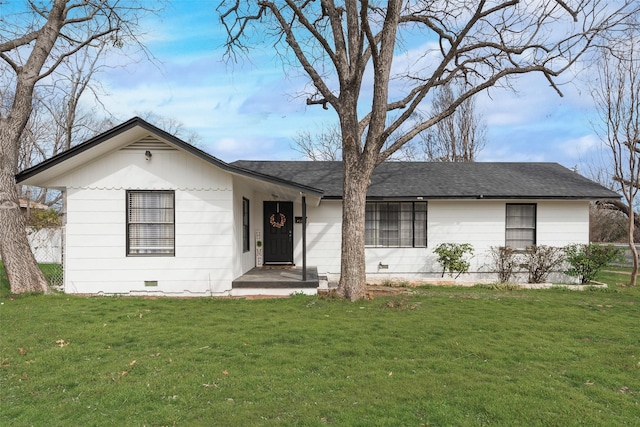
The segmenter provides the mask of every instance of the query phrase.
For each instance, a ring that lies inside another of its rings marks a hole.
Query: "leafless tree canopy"
[[[34,107],[65,112],[56,116],[64,123],[65,135],[61,142],[61,149],[68,148],[77,129],[77,101],[88,84],[96,65],[95,60],[104,48],[121,48],[134,44],[145,50],[138,40],[138,20],[150,9],[136,1],[100,0],[73,1],[69,0],[55,0],[47,2],[27,2],[20,6],[13,4],[7,13],[0,14],[0,248],[0,252],[13,293],[46,290],[46,282],[31,253],[26,237],[14,179],[20,161],[29,162],[44,146],[35,144],[42,136],[38,134],[46,129],[53,130],[55,126],[48,126],[41,116],[32,116]],[[68,97],[60,97],[59,87],[69,88]],[[29,148],[23,145],[29,141],[34,142]],[[83,59],[91,63],[87,66],[82,64]],[[32,125],[26,130],[30,120]]]
[[[628,218],[627,238],[634,260],[631,283],[635,285],[638,272],[638,256],[635,244],[635,230],[637,222],[634,207],[640,187],[640,59],[637,52],[638,33],[629,32],[626,37],[609,46],[603,53],[603,58],[598,67],[598,77],[599,85],[593,92],[600,118],[600,125],[597,130],[608,149],[611,159],[611,177],[624,199],[624,203],[617,201],[603,202],[601,206],[617,210],[626,214]]]
[[[300,130],[293,138],[292,148],[304,156],[304,158],[314,161],[334,161],[341,160],[341,149],[342,145],[340,131],[338,125],[327,125],[320,128],[317,133],[312,133],[309,129]]]
[[[148,122],[181,139],[192,145],[197,146],[201,143],[201,137],[197,132],[186,129],[184,123],[174,118],[160,115],[152,111],[145,111],[143,112],[138,112],[135,114]]]
[[[496,2],[476,1],[409,2],[405,1],[354,1],[341,4],[331,1],[252,1],[234,0],[224,2],[218,7],[229,37],[227,45],[231,56],[248,51],[262,34],[267,42],[285,42],[311,80],[315,91],[308,96],[307,103],[333,107],[341,116],[349,105],[345,105],[343,94],[347,88],[354,88],[361,96],[357,105],[372,105],[371,111],[363,113],[358,122],[358,132],[361,136],[368,128],[384,128],[375,141],[365,138],[366,143],[381,149],[386,138],[396,134],[395,143],[382,152],[379,161],[383,160],[402,144],[448,115],[466,99],[478,92],[494,85],[504,77],[532,72],[542,73],[557,92],[562,93],[554,79],[577,61],[589,46],[613,36],[616,28],[637,11],[638,5],[636,1],[610,2],[600,1],[564,2],[555,0],[527,2],[513,1]],[[433,88],[461,79],[467,89],[446,109],[415,123],[413,114]],[[410,57],[407,65],[390,66],[397,39],[425,39],[425,46],[419,57]],[[388,96],[388,81],[376,72],[370,76],[370,66],[376,68],[393,68],[387,77],[406,81],[404,93]]]
[[[518,1],[413,1],[391,0],[387,1],[279,0],[223,0],[217,9],[228,34],[228,57],[248,52],[252,46],[264,42],[275,45],[282,57],[298,64],[310,79],[312,90],[308,93],[307,104],[335,109],[340,122],[344,176],[341,279],[339,289],[350,299],[365,297],[364,218],[367,186],[374,168],[419,134],[449,116],[470,97],[499,83],[508,84],[507,77],[534,72],[541,73],[557,92],[562,93],[555,79],[582,58],[589,48],[609,38],[636,13],[640,6],[636,0],[605,1],[601,0],[567,1],[559,0]],[[458,81],[465,88],[447,108],[427,114],[417,114],[434,89]],[[400,54],[400,40],[423,41],[417,51],[407,55]]]
[[[426,158],[431,161],[456,162],[473,162],[486,143],[486,126],[480,115],[475,111],[475,98],[468,98],[449,116],[440,121],[423,133],[421,137]],[[449,84],[438,88],[432,102],[432,110],[439,111],[445,109],[456,99],[457,95]]]

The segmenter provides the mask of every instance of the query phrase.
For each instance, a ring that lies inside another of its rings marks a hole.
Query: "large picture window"
[[[173,191],[132,191],[127,191],[127,255],[175,255],[175,197]]]
[[[506,204],[506,246],[516,249],[523,249],[536,244],[536,204]]]
[[[375,247],[427,247],[427,202],[367,202],[366,207],[365,238],[365,245]]]
[[[250,220],[249,222],[250,214],[250,207],[249,200],[243,197],[242,202],[242,230],[243,252],[247,252],[250,251]]]

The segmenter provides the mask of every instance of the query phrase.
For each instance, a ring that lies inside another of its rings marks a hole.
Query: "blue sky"
[[[184,0],[172,2],[159,16],[145,20],[145,43],[156,59],[155,63],[142,61],[106,71],[100,77],[107,94],[102,100],[109,110],[123,121],[139,113],[148,111],[178,120],[201,136],[200,148],[226,161],[241,159],[272,159],[287,160],[300,159],[302,155],[291,149],[292,139],[300,130],[309,130],[313,133],[323,125],[335,123],[337,119],[334,111],[306,105],[305,98],[297,95],[305,88],[306,80],[279,62],[273,49],[266,47],[251,52],[249,58],[235,64],[227,64],[223,58],[224,31],[218,20],[214,1]],[[592,157],[600,151],[600,143],[589,121],[594,119],[591,96],[582,79],[576,79],[561,86],[566,97],[560,98],[541,75],[527,75],[516,82],[517,93],[497,88],[478,97],[475,106],[487,123],[487,144],[478,157],[480,161],[552,161],[571,167],[578,166],[581,173],[586,174]],[[110,58],[114,61],[128,62],[126,58]]]

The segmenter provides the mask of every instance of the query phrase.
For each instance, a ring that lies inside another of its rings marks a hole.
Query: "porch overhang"
[[[252,188],[258,192],[270,196],[270,200],[275,200],[290,201],[298,203],[303,203],[303,198],[306,198],[306,204],[316,207],[319,205],[323,195],[322,191],[308,187],[286,182],[276,182],[266,179],[261,179],[254,177],[250,177],[243,175],[235,175],[240,179],[245,181]]]

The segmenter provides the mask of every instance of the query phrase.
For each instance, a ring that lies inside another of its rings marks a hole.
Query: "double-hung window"
[[[127,206],[127,255],[175,255],[175,196],[173,191],[138,191],[130,190],[126,192]]]
[[[506,204],[506,246],[516,249],[523,249],[536,244],[536,204]]]
[[[373,247],[427,247],[427,202],[367,202],[366,207],[365,230],[365,245]]]

